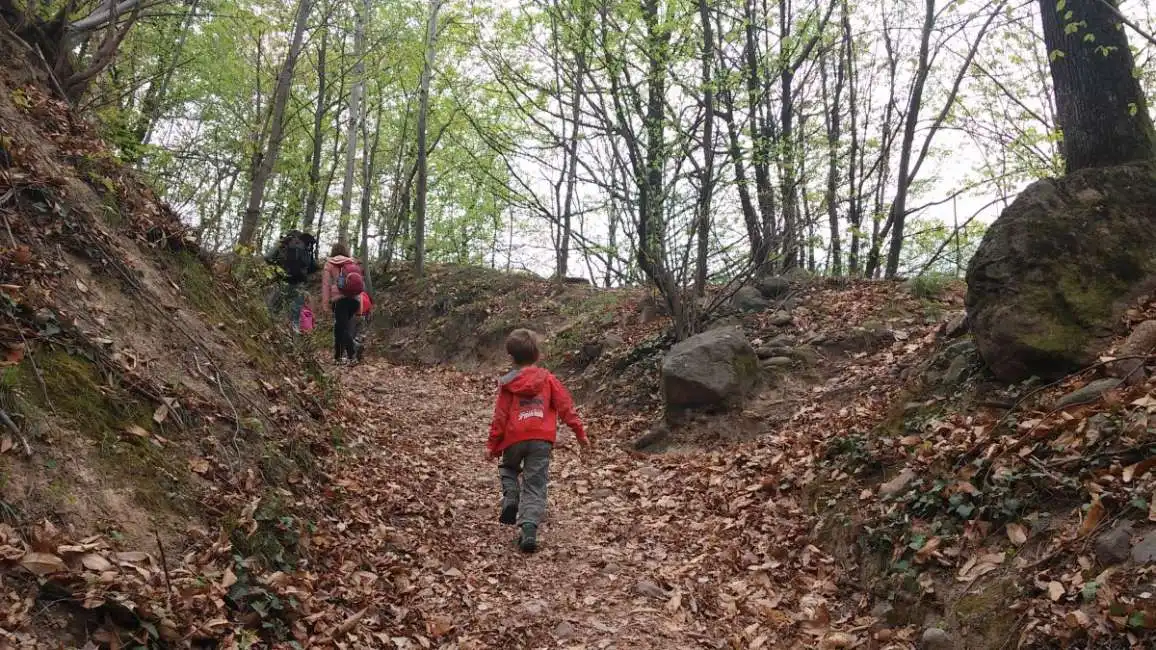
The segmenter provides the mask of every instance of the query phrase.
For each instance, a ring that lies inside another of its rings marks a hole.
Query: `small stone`
[[[932,627],[925,630],[922,636],[921,643],[921,647],[925,650],[951,650],[955,647],[951,636],[945,631],[939,628]]]
[[[792,366],[794,362],[793,358],[782,356],[777,357],[771,357],[761,361],[761,365],[765,368],[779,368]]]
[[[654,582],[647,580],[640,580],[634,587],[634,592],[639,595],[645,596],[651,598],[665,600],[669,596],[666,591]]]
[[[794,346],[796,342],[796,338],[788,334],[780,334],[765,343],[765,346],[770,347],[779,347],[788,348]]]
[[[960,356],[971,355],[977,351],[977,347],[973,340],[968,339],[955,342],[946,347],[939,356],[944,359],[953,359]]]
[[[766,345],[756,349],[756,355],[760,359],[768,359],[772,357],[776,357],[787,356],[789,348],[777,346]]]
[[[1128,559],[1131,549],[1131,539],[1132,529],[1130,524],[1118,525],[1111,530],[1100,535],[1095,542],[1095,552],[1096,558],[1102,565],[1109,566],[1124,562]]]
[[[901,473],[894,478],[880,486],[878,492],[880,496],[887,497],[894,496],[902,492],[915,477],[916,475],[914,471],[910,469],[904,469]]]
[[[870,612],[872,617],[889,624],[894,624],[893,620],[895,617],[895,608],[890,601],[883,600],[876,603]]]
[[[1141,539],[1131,550],[1131,556],[1134,561],[1139,564],[1147,564],[1156,562],[1156,531],[1151,531],[1144,535]]]
[[[818,353],[811,346],[799,346],[788,349],[786,355],[806,365],[813,365],[817,363],[819,359]]]
[[[961,383],[970,366],[970,362],[967,356],[957,356],[951,362],[948,368],[942,377],[941,382],[944,386],[953,387]]]
[[[957,338],[967,333],[968,329],[968,320],[966,312],[960,312],[945,322],[942,332],[944,336],[949,339]]]
[[[1056,408],[1059,409],[1069,406],[1085,404],[1096,402],[1107,392],[1115,388],[1121,384],[1122,380],[1118,378],[1105,378],[1093,381],[1083,387],[1072,392],[1061,398],[1057,403]]]
[[[793,318],[789,312],[780,310],[774,313],[771,317],[769,321],[771,325],[778,327],[789,325],[793,320]]]
[[[570,639],[574,636],[575,632],[574,626],[567,621],[562,621],[553,629],[553,634],[557,639],[564,640]]]
[[[1110,376],[1123,379],[1131,386],[1142,382],[1147,378],[1144,369],[1145,360],[1137,357],[1147,355],[1156,347],[1156,321],[1150,320],[1141,323],[1134,328],[1120,348],[1117,357],[1133,357],[1131,358],[1122,358],[1110,364],[1108,370]]]
[[[548,605],[545,601],[538,599],[525,602],[520,607],[523,614],[532,617],[539,617],[547,611]]]

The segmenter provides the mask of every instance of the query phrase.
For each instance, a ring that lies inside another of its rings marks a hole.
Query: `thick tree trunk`
[[[424,276],[425,256],[425,235],[428,182],[427,126],[429,107],[429,91],[435,60],[437,29],[437,17],[443,0],[431,0],[425,43],[425,60],[420,85],[419,106],[417,120],[417,174],[414,218],[414,252],[415,272],[418,277]]]
[[[299,0],[291,44],[277,81],[271,115],[270,134],[265,153],[256,169],[250,190],[248,205],[244,215],[238,243],[242,246],[250,246],[259,224],[260,213],[268,180],[276,164],[282,139],[284,123],[284,116],[294,69],[301,50],[304,33],[312,6],[312,0]]]
[[[1062,148],[1067,172],[1156,158],[1156,134],[1138,78],[1134,75],[1135,63],[1125,33],[1115,12],[1116,0],[1040,0],[1044,39],[1048,50],[1056,100],[1057,121],[1063,134]]]

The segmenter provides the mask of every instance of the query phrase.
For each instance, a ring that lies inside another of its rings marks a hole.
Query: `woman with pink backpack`
[[[322,275],[322,303],[329,306],[334,316],[334,345],[335,363],[354,363],[357,357],[356,344],[354,338],[354,320],[361,307],[359,297],[364,290],[364,281],[361,268],[356,259],[350,257],[348,246],[339,242],[333,245]]]

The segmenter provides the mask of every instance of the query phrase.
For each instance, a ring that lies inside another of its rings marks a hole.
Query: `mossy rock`
[[[1112,338],[1122,313],[1135,299],[1156,289],[1156,164],[1149,163],[1080,171],[1062,178],[1037,181],[1024,190],[988,230],[968,269],[967,312],[983,360],[1000,380],[1012,382],[1034,375],[1051,380],[1094,362]]]

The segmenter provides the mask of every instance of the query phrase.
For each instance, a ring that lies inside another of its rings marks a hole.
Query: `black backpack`
[[[317,271],[317,241],[312,235],[294,230],[284,236],[281,243],[281,265],[291,282],[301,282],[307,279],[308,275]]]

